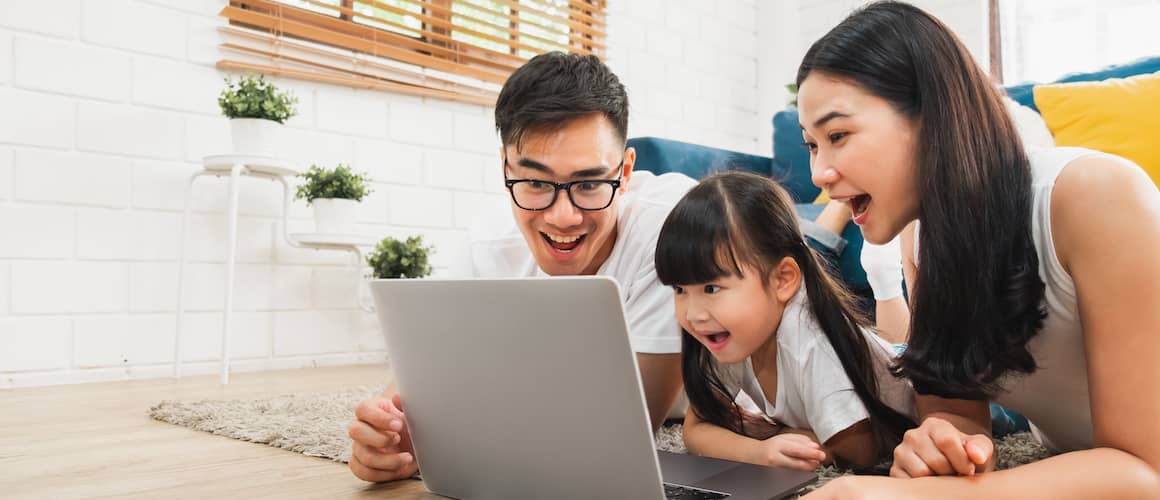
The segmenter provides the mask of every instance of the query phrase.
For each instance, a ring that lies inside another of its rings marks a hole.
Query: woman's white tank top
[[[1056,253],[1052,233],[1051,206],[1053,189],[1060,172],[1072,161],[1083,156],[1104,154],[1096,151],[1080,148],[1042,148],[1027,151],[1033,176],[1031,230],[1039,262],[1039,275],[1045,285],[1044,305],[1047,313],[1042,329],[1028,344],[1039,368],[1031,375],[1011,375],[1002,383],[1006,391],[998,397],[997,402],[1026,416],[1030,421],[1037,436],[1050,450],[1067,451],[1091,448],[1093,442],[1085,349],[1075,287],[1071,277],[1061,264]],[[919,230],[916,224],[914,247],[916,267],[918,262]]]

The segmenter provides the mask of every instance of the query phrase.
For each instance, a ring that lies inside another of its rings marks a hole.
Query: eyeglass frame
[[[505,153],[503,158],[505,173],[504,183],[515,205],[520,209],[534,212],[548,210],[554,205],[558,198],[558,194],[563,189],[566,193],[569,201],[576,209],[584,211],[599,211],[607,209],[615,199],[616,194],[621,185],[623,176],[624,155],[616,168],[620,173],[616,179],[583,179],[562,183],[558,183],[547,180],[526,178],[514,179],[507,178],[506,174],[508,169],[512,168]],[[583,183],[598,183],[612,186],[613,192],[606,205],[600,208],[583,208],[576,204],[571,191],[573,185]],[[536,209],[526,208],[519,203],[514,192],[513,185],[526,182],[539,182],[547,185],[551,185],[554,189],[551,201],[543,208]]]

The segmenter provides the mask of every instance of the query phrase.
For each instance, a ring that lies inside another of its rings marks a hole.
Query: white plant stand
[[[181,378],[181,345],[184,309],[184,279],[186,270],[188,241],[190,230],[189,220],[192,208],[192,194],[195,181],[202,176],[222,177],[228,175],[230,180],[227,219],[228,246],[226,262],[225,296],[223,309],[221,383],[227,385],[229,378],[229,363],[232,307],[236,257],[239,190],[239,180],[242,175],[273,180],[282,184],[283,194],[282,230],[284,239],[289,246],[297,248],[312,248],[318,250],[341,250],[351,252],[355,260],[356,291],[360,307],[368,311],[374,311],[362,292],[363,247],[373,246],[376,242],[374,237],[350,234],[289,233],[287,223],[291,199],[290,189],[285,177],[296,175],[302,171],[290,162],[278,158],[238,155],[213,155],[203,158],[203,169],[190,177],[187,189],[181,228],[181,245],[179,250],[178,291],[174,356],[174,378]]]
[[[287,235],[288,244],[300,248],[312,248],[318,250],[341,250],[351,253],[356,271],[355,276],[355,288],[359,305],[365,312],[374,312],[373,300],[363,292],[363,284],[362,271],[365,265],[365,258],[362,249],[366,247],[373,247],[379,240],[370,236],[355,234],[296,233]]]

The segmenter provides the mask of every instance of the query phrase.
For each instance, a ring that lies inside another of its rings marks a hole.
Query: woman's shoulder
[[[1160,194],[1150,178],[1137,164],[1120,157],[1093,151],[1089,154],[1076,155],[1062,166],[1051,191],[1051,230],[1061,262],[1067,267],[1069,248],[1077,241],[1088,237],[1101,228],[1106,229],[1107,223],[1116,220],[1134,220],[1155,209],[1160,202]]]

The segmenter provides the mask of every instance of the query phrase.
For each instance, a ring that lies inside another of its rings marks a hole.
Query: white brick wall
[[[628,88],[631,106],[629,136],[656,136],[758,154],[759,137],[769,134],[758,119],[756,70],[758,53],[756,17],[757,7],[754,2],[737,0],[726,2],[701,2],[694,0],[624,0],[609,2],[609,39],[608,62]]]
[[[0,2],[0,196],[0,387],[167,376],[172,370],[180,219],[190,175],[199,170],[201,157],[229,150],[228,122],[215,107],[224,74],[217,70],[221,0],[59,0],[52,2]],[[346,163],[371,175],[374,193],[365,201],[358,228],[368,234],[402,237],[419,233],[438,250],[432,257],[439,277],[461,273],[469,222],[483,205],[505,203],[492,108],[275,78],[299,98],[299,115],[287,122],[285,154],[304,165]],[[769,22],[762,13],[805,9],[806,2],[615,0],[609,4],[608,62],[630,90],[630,136],[656,136],[768,155],[769,115],[765,96],[778,88],[765,75],[772,54],[796,52],[801,46],[788,47],[764,44]],[[283,242],[281,186],[266,180],[242,179],[232,349],[235,370],[258,370],[384,361],[386,356],[375,318],[357,308],[353,269],[346,253],[294,249]],[[194,191],[182,347],[187,373],[212,373],[218,369],[223,300],[227,185],[224,179],[200,178]],[[311,210],[298,201],[290,209],[289,231],[312,231]],[[837,22],[843,2],[830,1],[825,23]],[[969,1],[941,0],[941,5],[965,4]]]
[[[6,148],[0,148],[0,200],[6,200],[11,198],[12,168],[12,151]]]
[[[42,34],[65,39],[76,39],[79,33],[81,6],[81,0],[63,0],[54,2],[0,2],[0,26],[20,31]]]
[[[0,84],[8,83],[11,79],[12,69],[12,55],[13,51],[12,47],[13,39],[12,35],[6,31],[0,29]]]
[[[4,119],[0,119],[0,143],[14,144],[26,146],[70,149],[75,145],[76,131],[76,105],[74,101],[50,94],[29,92],[8,87],[0,87],[0,109],[4,110]]]
[[[794,81],[797,68],[809,46],[835,26],[854,9],[869,2],[869,0],[771,0],[758,3],[756,18],[759,26],[768,27],[759,31],[758,43],[763,47],[774,47],[778,49],[759,51],[758,75],[760,94],[759,120],[767,133],[759,137],[761,154],[768,155],[772,153],[770,120],[774,113],[785,108],[789,95],[783,86]],[[988,68],[986,2],[982,0],[908,0],[913,4],[936,16],[959,36],[984,69]]]
[[[19,87],[112,101],[123,101],[128,97],[132,75],[130,66],[131,57],[114,50],[93,47],[74,42],[64,42],[46,39],[18,37],[13,40],[14,60],[14,82]]]
[[[64,204],[92,205],[118,208],[127,206],[130,199],[131,177],[131,162],[126,159],[87,154],[38,150],[23,150],[15,152],[13,175],[13,198],[18,201],[41,202]]]

